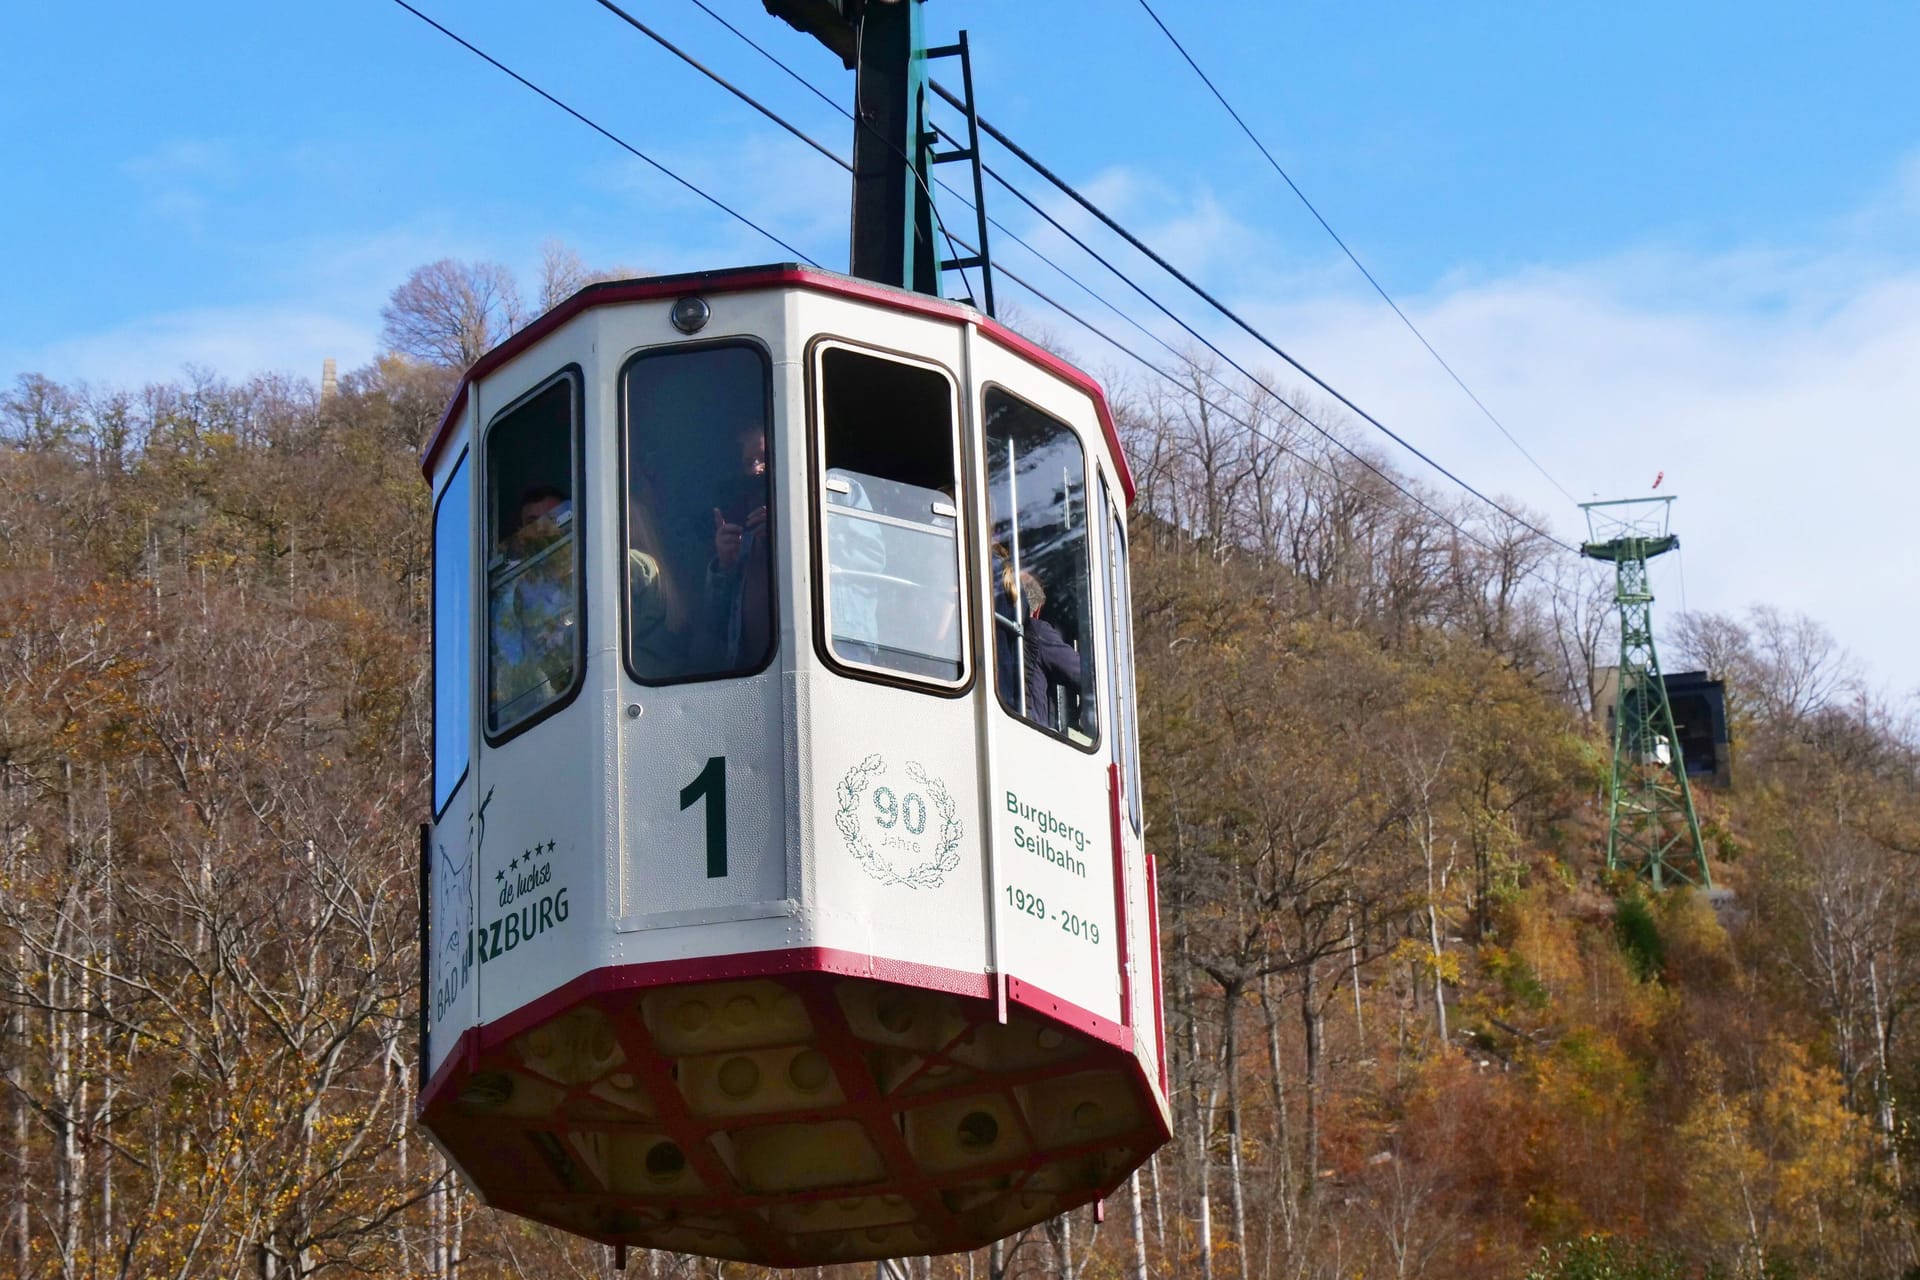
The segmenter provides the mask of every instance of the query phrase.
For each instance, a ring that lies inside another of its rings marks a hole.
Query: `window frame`
[[[807,419],[807,489],[812,553],[809,565],[814,651],[824,665],[840,676],[950,699],[964,698],[973,690],[981,666],[973,620],[976,535],[969,496],[974,486],[964,442],[968,427],[960,380],[945,364],[925,356],[833,334],[817,334],[805,347]],[[825,385],[823,358],[833,348],[935,372],[945,380],[949,393],[950,427],[955,486],[958,623],[961,629],[962,677],[954,683],[844,660],[832,651],[829,612],[825,478]]]
[[[672,342],[634,349],[621,360],[615,382],[618,465],[618,516],[619,645],[621,670],[630,681],[648,689],[759,677],[774,666],[779,659],[782,621],[781,613],[782,545],[778,531],[781,498],[772,355],[767,345],[755,336],[742,334],[691,342]],[[765,534],[768,543],[770,640],[764,658],[754,667],[657,679],[643,678],[634,670],[631,644],[632,611],[627,559],[630,542],[628,495],[630,491],[632,424],[626,392],[629,372],[642,361],[680,354],[740,347],[752,351],[760,361],[768,438],[767,475],[769,516]]]
[[[995,390],[1063,428],[1078,444],[1081,455],[1081,475],[1088,513],[1085,518],[1088,612],[1086,650],[1095,660],[1096,731],[1085,745],[1073,739],[1069,732],[1058,732],[1025,716],[1004,703],[998,693],[998,668],[994,666],[992,700],[1008,718],[1088,756],[1102,752],[1110,718],[1097,703],[1099,682],[1097,627],[1092,616],[1099,603],[1103,591],[1101,557],[1095,553],[1096,539],[1091,516],[1096,485],[1095,459],[1086,435],[1069,420],[1000,382],[989,380],[980,384],[976,405],[985,524],[980,531],[983,549],[991,544],[994,517],[988,457],[989,448],[986,397]],[[986,597],[988,616],[992,616],[991,564],[987,568]],[[997,664],[997,656],[989,655],[987,659]],[[989,651],[996,646],[989,641],[985,646]]]
[[[584,688],[589,646],[586,641],[589,618],[587,543],[589,525],[585,485],[585,379],[581,364],[572,361],[532,385],[489,418],[478,443],[484,471],[481,495],[490,507],[479,523],[483,547],[492,531],[493,476],[490,455],[491,438],[503,419],[563,380],[570,386],[572,411],[569,438],[572,466],[571,522],[573,526],[576,618],[574,627],[576,660],[570,687],[535,712],[497,733],[492,730],[487,709],[491,696],[494,640],[490,609],[479,610],[485,637],[477,670],[482,737],[489,748],[496,749],[570,706]],[[485,580],[484,561],[480,584],[491,598],[492,583]]]
[[[1144,831],[1144,810],[1140,769],[1139,716],[1131,594],[1131,540],[1122,505],[1117,503],[1103,473],[1100,485],[1105,540],[1111,544],[1108,549],[1109,580],[1105,583],[1111,700],[1115,732],[1113,757],[1119,766],[1126,797],[1126,817],[1135,836]]]
[[[430,788],[437,792],[440,771],[441,731],[439,700],[439,657],[441,644],[439,582],[439,524],[441,509],[459,482],[467,489],[468,521],[462,544],[466,559],[468,608],[466,621],[467,661],[471,666],[475,616],[473,582],[474,527],[472,517],[472,473],[461,474],[473,455],[471,446],[463,446],[448,473],[448,480],[432,503],[432,542],[429,655],[433,689],[430,741]],[[446,815],[471,773],[474,753],[471,729],[474,709],[472,671],[468,672],[466,687],[468,731],[467,748],[459,775],[449,784],[445,801],[432,809],[432,820],[437,823]]]

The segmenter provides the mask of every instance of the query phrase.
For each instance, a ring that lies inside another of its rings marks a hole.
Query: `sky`
[[[1134,0],[928,0],[929,37],[969,30],[979,110],[1357,403],[1482,490],[1524,505],[1570,541],[1585,530],[1578,500],[1672,493],[1683,552],[1656,566],[1657,610],[1741,611],[1760,602],[1819,618],[1893,697],[1920,692],[1920,584],[1907,505],[1920,477],[1920,8],[1904,0],[1832,4],[1626,1],[1614,4],[1155,2],[1155,7],[1334,228],[1548,475],[1536,470],[1447,377],[1228,118]],[[564,242],[590,264],[643,274],[790,259],[789,255],[455,45],[390,0],[294,7],[218,0],[182,7],[107,1],[93,6],[0,5],[0,246],[0,383],[26,372],[113,388],[177,378],[190,366],[235,378],[276,370],[316,379],[324,357],[352,369],[379,353],[380,305],[412,268],[442,257],[502,261],[530,282],[544,242]],[[588,0],[414,0],[432,16],[829,268],[845,263],[845,174]],[[632,0],[629,10],[844,155],[847,121],[687,0]],[[839,61],[747,0],[707,2],[839,102],[852,95]],[[1125,251],[1116,260],[1223,346],[1290,389],[1301,380]],[[1147,308],[1005,195],[989,190],[994,214],[1144,322]],[[1095,370],[1137,383],[1152,376],[1005,282],[1022,322],[1042,326]],[[995,256],[1091,318],[1107,313],[1016,245],[1002,241]],[[1087,225],[1012,159],[988,160],[1073,226]]]

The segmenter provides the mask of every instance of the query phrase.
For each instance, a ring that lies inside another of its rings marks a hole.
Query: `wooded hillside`
[[[1699,797],[1723,902],[1685,891],[1654,897],[1604,876],[1606,748],[1591,714],[1597,667],[1614,661],[1611,581],[1532,534],[1315,443],[1282,408],[1194,363],[1188,388],[1115,387],[1140,488],[1133,543],[1149,845],[1160,857],[1166,998],[1179,1137],[1097,1221],[1084,1210],[981,1254],[912,1263],[920,1278],[1825,1277],[1920,1276],[1909,1106],[1920,1093],[1920,1054],[1906,1020],[1920,989],[1920,734],[1861,685],[1819,624],[1770,611],[1679,619],[1669,665],[1705,665],[1730,682],[1736,783]],[[333,397],[287,375],[114,390],[18,376],[0,402],[0,1275],[18,1277],[398,1275],[488,1277],[609,1274],[610,1252],[477,1206],[414,1131],[417,825],[426,810],[428,503],[415,458],[453,379],[421,350],[345,376]],[[718,1275],[715,1264],[656,1254],[631,1263],[652,1277]]]

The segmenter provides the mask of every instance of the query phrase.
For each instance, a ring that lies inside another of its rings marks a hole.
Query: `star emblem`
[[[550,838],[546,843],[546,849],[549,854],[551,854],[555,847],[555,842]]]
[[[509,865],[510,869],[517,870],[519,863],[519,859],[513,859]]]
[[[496,870],[496,881],[499,882],[504,880],[504,870]]]

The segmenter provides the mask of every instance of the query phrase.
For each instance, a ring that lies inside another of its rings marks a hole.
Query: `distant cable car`
[[[434,495],[434,814],[423,847],[422,1123],[488,1203],[601,1240],[782,1266],[971,1249],[1111,1191],[1169,1136],[1152,860],[1142,842],[1127,573],[1128,473],[1102,393],[1085,375],[967,306],[804,267],[778,266],[592,286],[476,363],[424,455]]]

